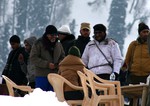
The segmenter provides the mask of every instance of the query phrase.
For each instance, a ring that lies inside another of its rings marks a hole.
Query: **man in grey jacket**
[[[27,65],[24,61],[24,59],[22,54],[20,54],[18,58],[19,61],[21,66],[22,71],[26,74],[28,81],[28,85],[32,87],[33,88],[35,88],[35,68],[34,63],[33,65],[30,61],[30,58],[28,58]],[[36,40],[36,37],[34,36],[32,36],[24,40],[25,49],[28,54],[30,55],[30,52],[33,44]]]
[[[56,27],[52,25],[48,25],[46,28],[45,32],[42,37],[37,40],[36,41],[33,45],[30,56],[31,61],[35,66],[35,77],[36,75],[35,82],[35,87],[38,88],[36,87],[40,88],[45,91],[49,91],[49,90],[53,91],[53,89],[51,85],[49,83],[47,79],[47,75],[50,73],[57,73],[58,71],[58,65],[61,60],[65,57],[65,54],[62,46],[60,42],[58,42],[58,36]]]

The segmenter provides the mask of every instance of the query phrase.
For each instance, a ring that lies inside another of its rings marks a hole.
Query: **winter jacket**
[[[28,58],[27,64],[23,63],[21,63],[21,67],[22,71],[26,74],[28,81],[29,82],[35,82],[35,68],[34,64],[30,62],[30,58]],[[35,37],[30,37],[24,40],[26,41],[23,41],[31,45],[31,48],[36,39]],[[29,54],[30,56],[30,53]]]
[[[97,41],[94,42],[94,40],[89,42],[86,47],[82,56],[82,59],[86,66],[87,67],[96,74],[112,74],[110,73],[115,72],[119,74],[121,65],[122,65],[123,60],[121,55],[120,50],[118,45],[114,40],[110,39],[106,38],[108,39],[104,39],[106,40],[100,42],[100,43]],[[104,55],[100,52],[96,45],[95,46],[95,42],[96,42],[96,43],[101,50],[104,54]],[[109,61],[112,65],[113,63],[113,69],[108,63],[108,62]],[[108,61],[105,59],[107,58],[108,60]],[[105,54],[106,58],[104,57]]]
[[[129,65],[131,61],[131,67],[129,70],[131,73],[132,74],[138,76],[148,76],[150,73],[150,56],[148,52],[148,47],[147,42],[143,43],[141,43],[141,42],[137,40],[138,41],[135,41],[131,42],[128,48],[127,54],[126,55],[125,62],[128,68],[130,65]]]
[[[56,44],[54,48],[54,55],[53,57],[47,49],[46,50],[42,42],[42,38],[39,38],[33,45],[31,50],[30,57],[31,61],[35,66],[35,75],[37,76],[41,76],[48,77],[46,76],[50,73],[58,73],[58,68],[53,69],[53,70],[49,68],[49,63],[54,63],[56,67],[57,67],[59,63],[65,56],[65,54],[62,46],[60,42],[56,42]]]
[[[78,86],[82,83],[80,83],[80,79],[77,73],[77,71],[84,71],[82,70],[85,66],[81,59],[82,58],[76,57],[78,56],[69,55],[67,56],[60,62],[59,67],[59,71],[58,73],[69,81],[73,84]],[[66,85],[65,84],[64,91],[72,91],[73,89]]]
[[[88,37],[78,36],[77,40],[75,40],[74,45],[75,46],[79,48],[81,55],[81,57],[83,53],[86,45],[88,44],[89,41],[90,43],[90,37]]]
[[[2,75],[6,75],[8,77],[17,84],[20,85],[25,85],[27,84],[27,80],[26,75],[21,68],[20,63],[18,60],[19,54],[22,54],[25,62],[27,65],[28,54],[23,47],[19,47],[18,49],[12,50],[9,54],[6,65],[2,73]],[[4,80],[3,83],[5,83]]]
[[[74,40],[75,40],[75,36],[71,34],[70,35],[66,35],[66,37],[62,40],[60,41],[62,45],[66,56],[68,55],[68,52],[71,46],[73,46]]]

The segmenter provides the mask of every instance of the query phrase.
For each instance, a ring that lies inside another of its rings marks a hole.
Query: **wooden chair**
[[[79,86],[76,86],[71,83],[66,79],[60,75],[52,73],[51,73],[47,75],[48,79],[48,80],[53,87],[54,91],[56,94],[56,96],[60,102],[66,101],[68,104],[68,105],[73,106],[77,105],[81,105],[83,100],[65,100],[64,95],[64,91],[63,87],[64,89],[64,84],[66,84],[72,88],[76,90],[83,90],[83,88]]]
[[[5,81],[7,86],[8,90],[10,96],[15,96],[14,89],[15,88],[16,89],[20,89],[18,90],[24,91],[29,93],[33,91],[33,89],[29,86],[18,85],[16,84],[10,79],[6,76],[4,75],[2,75],[2,79],[3,77]]]
[[[124,106],[124,100],[122,95],[121,94],[120,82],[118,81],[110,81],[102,79],[97,76],[92,72],[89,70],[85,68],[84,67],[84,71],[86,75],[85,75],[80,72],[78,72],[79,75],[81,79],[82,85],[84,89],[85,92],[85,88],[86,90],[88,89],[86,88],[85,87],[87,83],[86,80],[88,80],[90,87],[92,91],[92,96],[90,100],[86,99],[84,100],[83,105],[84,106],[86,106],[88,104],[90,106],[97,106],[100,102],[100,104],[104,104],[112,106]],[[102,91],[103,90],[105,89],[103,88],[107,89],[107,92],[102,95],[103,94],[97,95],[96,92],[97,89]],[[96,82],[95,80],[96,78]],[[88,78],[85,78],[86,77]],[[87,100],[89,101],[86,101]]]
[[[6,84],[0,84],[0,95],[9,95],[8,91],[7,86]]]

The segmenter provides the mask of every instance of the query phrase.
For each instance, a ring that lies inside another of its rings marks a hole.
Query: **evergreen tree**
[[[8,47],[7,42],[9,38],[10,33],[9,32],[8,23],[7,25],[8,22],[6,18],[6,9],[8,5],[7,6],[7,1],[3,0],[0,0],[0,67],[1,71],[0,69],[0,75],[2,71],[3,70],[6,63],[6,59],[8,54]]]
[[[64,2],[64,0],[37,0],[39,1],[35,0],[31,0],[29,4],[29,8],[28,15],[29,16],[28,21],[28,27],[30,30],[31,34],[35,35],[40,36],[42,35],[45,28],[48,24],[52,24],[56,26],[56,27],[60,26],[65,23],[68,22],[72,0],[71,0]]]
[[[150,12],[147,8],[146,5],[148,0],[132,0],[131,5],[129,8],[128,14],[133,15],[132,18],[133,16],[132,21],[131,19],[129,23],[127,23],[127,30],[128,34],[130,34],[132,30],[132,28],[137,21],[143,22],[147,23],[145,22],[148,22],[148,18],[150,17]]]
[[[45,28],[48,24],[52,24],[56,26],[61,26],[59,25],[66,23],[64,22],[68,22],[72,0],[71,0],[64,2],[64,0],[28,0],[14,0],[14,9],[13,13],[14,17],[14,32],[12,32],[18,34],[21,38],[21,40],[23,40],[25,35],[26,36],[33,35],[40,36],[42,35]]]
[[[124,40],[125,36],[126,38],[126,34],[125,21],[126,15],[127,1],[125,0],[112,0],[110,11],[109,19],[108,20],[109,24],[108,29],[108,36],[117,41],[120,47],[122,53],[123,50]]]
[[[34,35],[38,37],[42,36],[43,32],[44,32],[45,28],[48,24],[52,24],[58,27],[65,23],[69,23],[70,8],[72,3],[72,0],[28,0],[12,0],[8,6],[8,0],[0,0],[0,69],[1,67],[0,73],[3,69],[3,68],[6,63],[6,59],[10,50],[8,41],[9,41],[10,36],[14,35],[12,34],[17,34],[21,39],[23,42],[24,38],[24,37]],[[9,9],[11,9],[11,11],[8,11],[8,7],[9,5]]]
[[[73,35],[74,34],[75,36],[75,34],[74,30],[76,26],[76,22],[74,18],[71,23],[69,25],[70,29]]]
[[[28,0],[19,0],[17,1],[16,1],[15,6],[14,10],[15,8],[14,14],[16,14],[15,19],[16,17],[17,22],[16,20],[16,27],[15,25],[16,34],[22,39],[20,40],[24,40],[24,35],[26,32],[26,21],[28,17],[27,18],[27,14],[28,10],[27,11],[28,4]]]

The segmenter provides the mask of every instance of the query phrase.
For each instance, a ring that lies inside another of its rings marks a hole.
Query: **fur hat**
[[[58,29],[58,33],[68,35],[72,34],[71,33],[70,29],[68,25],[63,25]]]
[[[47,34],[51,34],[54,35],[58,33],[57,30],[57,28],[56,27],[52,25],[48,25],[46,28],[45,32],[46,36]]]
[[[71,55],[78,56],[76,57],[81,57],[81,55],[80,51],[76,46],[72,46],[69,50],[68,54]]]
[[[138,28],[138,33],[140,34],[141,31],[147,29],[149,30],[149,28],[144,22],[140,22],[142,23],[139,23]]]
[[[37,38],[34,36],[32,36],[24,40],[24,43],[27,43],[32,46],[34,42],[35,42]]]
[[[91,27],[90,29],[90,23],[83,22],[85,23],[81,23],[81,25],[80,30],[84,29],[88,29],[90,32]]]
[[[98,31],[106,32],[106,27],[102,24],[96,24],[93,28],[95,33],[95,31]]]
[[[11,38],[9,40],[10,43],[13,43],[11,42],[16,43],[20,43],[20,39],[19,36],[15,35],[11,36]]]

